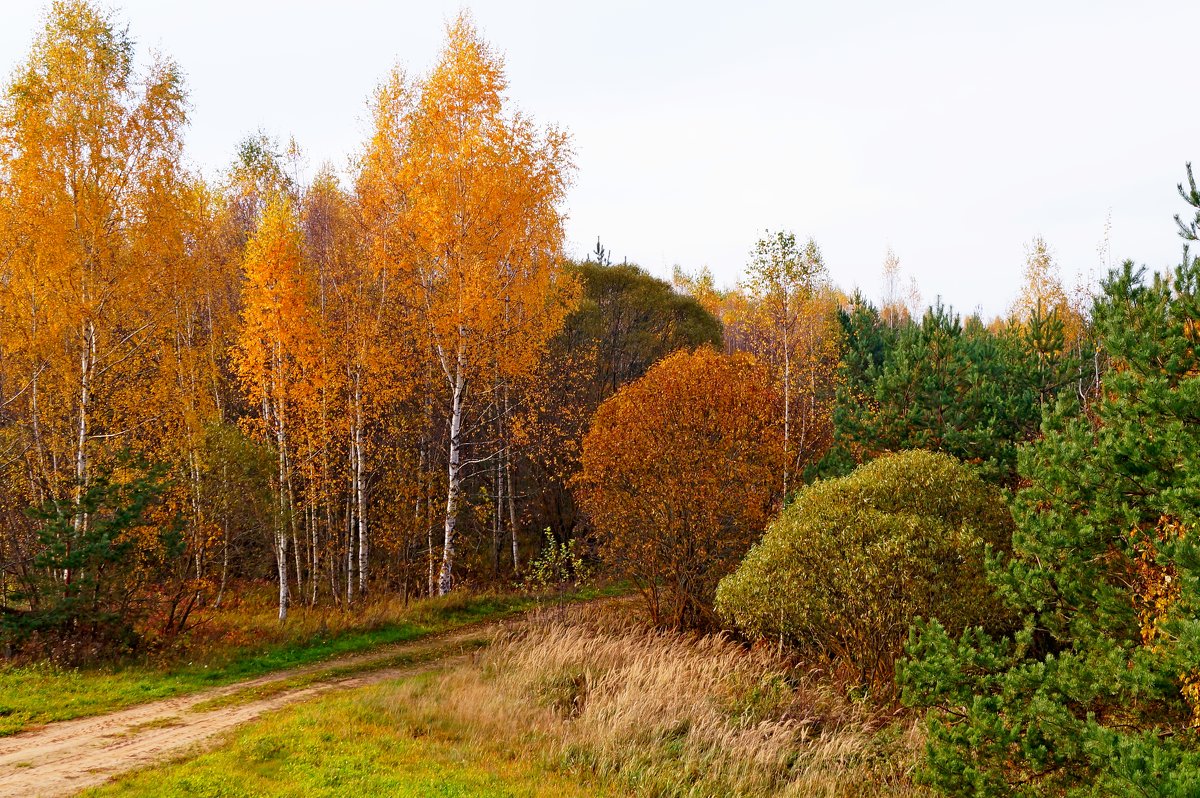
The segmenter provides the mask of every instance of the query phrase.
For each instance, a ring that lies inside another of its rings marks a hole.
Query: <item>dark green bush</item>
[[[1008,548],[1014,523],[999,490],[981,480],[971,468],[947,455],[915,450],[879,458],[845,477],[817,482],[804,489],[745,558],[738,570],[720,583],[716,607],[723,619],[747,633],[782,640],[802,650],[830,655],[864,683],[890,693],[896,659],[901,655],[910,626],[916,617],[938,618],[946,628],[958,631],[973,625],[995,626],[1002,621],[999,603],[984,580],[984,546]]]

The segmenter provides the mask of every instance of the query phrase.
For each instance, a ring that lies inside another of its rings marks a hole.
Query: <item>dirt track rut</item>
[[[498,622],[464,629],[415,642],[383,647],[367,654],[338,659],[185,696],[152,702],[107,714],[55,723],[0,740],[0,797],[51,798],[70,795],[134,769],[156,763],[212,742],[217,735],[268,712],[336,689],[348,689],[439,668],[468,659],[467,646],[473,641],[493,637],[503,624]],[[196,705],[261,686],[270,694],[259,698],[245,697],[224,706],[207,709]],[[323,673],[332,669],[344,669],[342,674],[321,675],[301,686],[272,690],[272,683]],[[419,660],[395,666],[395,659],[410,655]]]

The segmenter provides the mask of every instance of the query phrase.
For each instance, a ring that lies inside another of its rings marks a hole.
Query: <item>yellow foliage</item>
[[[1168,540],[1181,538],[1189,532],[1188,528],[1176,519],[1165,515],[1160,517],[1151,536],[1136,528],[1129,533],[1136,553],[1133,563],[1137,615],[1140,623],[1143,645],[1151,649],[1157,649],[1165,633],[1163,626],[1180,595],[1180,584],[1175,565],[1160,565],[1157,559],[1159,545]],[[1193,725],[1200,726],[1200,670],[1179,675],[1182,682],[1181,692],[1191,707]]]

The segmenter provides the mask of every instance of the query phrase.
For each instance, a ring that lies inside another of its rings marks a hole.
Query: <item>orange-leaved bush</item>
[[[704,347],[675,353],[656,364],[640,379],[627,385],[599,407],[583,446],[580,498],[598,536],[603,557],[635,582],[647,601],[653,622],[681,627],[712,624],[712,601],[718,581],[735,567],[777,508],[779,477],[784,455],[774,410],[776,398],[768,368],[747,354],[725,355]]]

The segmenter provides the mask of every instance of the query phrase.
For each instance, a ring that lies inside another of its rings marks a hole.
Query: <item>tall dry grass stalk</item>
[[[584,607],[536,618],[512,629],[471,666],[454,670],[427,684],[402,688],[395,700],[405,701],[427,722],[514,757],[539,759],[551,767],[616,782],[647,796],[907,796],[921,794],[909,779],[922,739],[912,719],[898,720],[849,701],[813,677],[799,676],[768,651],[751,651],[721,636],[697,637],[649,630],[621,612]]]

